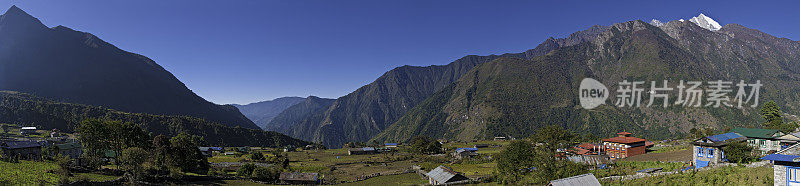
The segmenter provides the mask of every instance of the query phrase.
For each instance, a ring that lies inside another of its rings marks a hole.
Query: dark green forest
[[[171,116],[123,112],[96,106],[68,103],[56,102],[24,93],[7,91],[0,91],[0,123],[7,123],[28,126],[35,126],[41,129],[57,129],[67,132],[74,132],[83,120],[93,118],[135,123],[154,135],[163,134],[169,136],[175,136],[181,133],[202,136],[209,145],[218,146],[242,146],[265,147],[305,146],[310,143],[275,132],[237,127],[230,127],[198,118],[186,116]]]

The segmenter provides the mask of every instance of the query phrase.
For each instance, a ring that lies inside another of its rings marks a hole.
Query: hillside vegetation
[[[27,126],[36,126],[42,129],[57,129],[67,132],[73,132],[83,120],[92,118],[116,120],[138,124],[147,131],[155,135],[162,134],[169,136],[174,136],[182,132],[203,137],[210,145],[223,146],[257,146],[262,147],[304,146],[310,143],[275,132],[237,127],[230,127],[202,119],[186,116],[170,116],[123,112],[95,106],[57,102],[23,93],[6,91],[0,91],[0,123],[9,123]]]

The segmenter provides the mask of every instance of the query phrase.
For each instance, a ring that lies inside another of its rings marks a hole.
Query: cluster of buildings
[[[348,155],[357,155],[374,154],[390,152],[392,152],[401,144],[395,143],[385,143],[383,146],[379,147],[371,147],[353,148],[349,148],[348,151]]]
[[[755,150],[759,154],[763,156],[776,153],[796,144],[800,141],[800,132],[785,134],[775,129],[735,128],[728,133],[702,137],[692,142],[693,148],[693,163],[696,168],[701,168],[718,164],[723,163],[728,161],[725,155],[723,148],[732,143],[739,142],[745,142]]]
[[[577,163],[604,166],[608,164],[613,160],[620,159],[647,153],[647,148],[654,146],[654,143],[641,138],[631,137],[632,133],[626,132],[621,132],[615,137],[603,139],[598,143],[583,143],[562,151],[566,153],[559,155],[563,158]]]
[[[0,150],[4,158],[10,158],[32,160],[39,160],[44,154],[42,153],[53,153],[48,155],[55,155],[60,154],[73,159],[78,159],[83,153],[83,146],[74,139],[49,139],[43,140],[21,139],[7,139],[5,140],[0,140]]]

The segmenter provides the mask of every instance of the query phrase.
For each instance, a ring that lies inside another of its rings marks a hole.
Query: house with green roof
[[[64,143],[62,144],[58,144],[54,145],[56,149],[59,154],[67,156],[73,159],[77,159],[78,158],[82,155],[83,151],[81,144],[77,143]]]
[[[745,128],[736,128],[730,131],[741,135],[747,137],[747,141],[749,145],[760,151],[762,155],[765,155],[771,151],[775,152],[781,150],[780,139],[777,139],[785,134],[775,129],[767,129]]]

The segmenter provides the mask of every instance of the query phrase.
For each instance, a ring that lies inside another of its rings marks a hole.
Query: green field
[[[773,185],[773,169],[769,166],[752,168],[748,168],[741,166],[735,166],[733,167],[725,167],[696,172],[692,171],[676,174],[652,177],[638,179],[626,181],[614,181],[602,182],[603,185]]]
[[[57,184],[61,176],[52,172],[57,170],[58,166],[52,162],[30,161],[20,160],[19,163],[13,163],[0,161],[0,185],[53,185]],[[112,176],[95,173],[73,173],[69,180],[72,181],[82,180],[93,181],[108,181],[117,179],[119,176]]]
[[[407,173],[409,174],[404,174],[388,176],[382,176],[369,179],[362,181],[350,183],[340,184],[338,185],[347,186],[372,185],[382,185],[386,186],[391,185],[397,185],[401,186],[408,185],[424,185],[428,183],[428,181],[415,173]]]
[[[41,184],[50,185],[57,184],[60,176],[51,172],[58,169],[56,165],[52,163],[20,160],[19,163],[12,163],[0,161],[0,185],[36,185]]]

